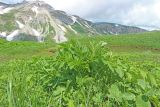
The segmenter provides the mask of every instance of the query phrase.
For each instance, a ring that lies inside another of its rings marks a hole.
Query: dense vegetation
[[[125,36],[115,37],[97,37],[88,39],[83,37],[78,39],[75,39],[63,44],[58,45],[47,43],[21,42],[8,42],[1,40],[0,45],[0,57],[7,58],[14,54],[15,57],[10,58],[10,60],[1,61],[0,68],[0,106],[7,107],[29,107],[27,106],[36,107],[67,107],[107,107],[160,107],[160,65],[157,60],[153,60],[152,57],[149,61],[147,57],[150,57],[154,56],[155,51],[152,50],[156,49],[160,49],[160,44],[157,43],[159,37],[160,37],[158,32],[151,34],[152,33],[138,35],[135,37],[128,35],[129,37]],[[119,45],[122,48],[126,48],[127,43],[129,47],[141,47],[145,49],[136,54],[141,58],[145,59],[140,61],[132,61],[133,57],[135,60],[135,55],[129,49],[126,55],[127,48],[125,54],[119,50],[114,50],[115,46]],[[149,50],[151,51],[148,56],[142,57],[141,53],[145,53]],[[156,56],[158,57],[159,50],[156,50]],[[17,57],[21,55],[21,59]],[[132,42],[136,43],[133,46]],[[139,38],[137,41],[136,37]],[[113,50],[113,52],[109,50]],[[133,56],[129,55],[133,54]]]

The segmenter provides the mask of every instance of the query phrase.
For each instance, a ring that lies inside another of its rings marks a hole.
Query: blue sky
[[[49,4],[53,6],[56,9],[65,11],[70,14],[78,15],[89,20],[96,21],[103,21],[112,22],[130,25],[143,26],[153,26],[160,27],[160,12],[159,14],[160,8],[160,0],[42,0]],[[22,1],[23,0],[0,0],[1,2],[14,3]]]

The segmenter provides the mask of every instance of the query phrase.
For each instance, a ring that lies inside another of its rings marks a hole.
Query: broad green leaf
[[[123,73],[122,68],[118,67],[116,70],[116,71],[118,74],[121,79],[124,75],[124,71]]]
[[[69,100],[68,103],[68,107],[75,107],[74,102],[73,100]]]
[[[122,95],[121,91],[120,91],[118,86],[115,84],[113,84],[109,90],[110,94],[111,99],[112,98],[115,98],[119,100],[121,103],[122,99]]]
[[[152,86],[157,86],[156,80],[153,75],[149,74],[151,75],[148,75],[150,82]]]
[[[123,99],[126,100],[130,100],[135,101],[135,95],[131,93],[123,93]]]
[[[139,95],[138,97],[137,95],[136,102],[136,106],[139,107],[151,107],[151,105],[148,99],[143,95]]]
[[[102,93],[98,93],[93,97],[93,102],[94,100],[97,104],[98,103],[102,102]]]
[[[141,70],[140,73],[140,74],[143,78],[144,80],[147,76],[147,71],[145,71]]]
[[[145,80],[139,79],[138,82],[138,84],[144,91],[146,87],[146,83]]]
[[[64,87],[57,87],[55,91],[53,91],[55,96],[60,94],[66,90],[66,88]]]

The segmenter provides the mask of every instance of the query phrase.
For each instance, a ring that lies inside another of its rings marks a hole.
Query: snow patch
[[[116,35],[118,35],[117,31],[115,34]]]
[[[85,26],[88,28],[90,28],[90,27],[86,21],[85,22]]]
[[[2,5],[0,8],[0,14],[4,14],[9,12],[14,8],[4,8],[4,10]]]
[[[104,30],[103,33],[107,34],[106,30],[105,32]]]
[[[0,38],[1,37],[5,38],[7,34],[5,33],[7,32],[1,32],[0,34]]]
[[[34,34],[32,35],[39,36],[41,35],[37,30],[33,29],[32,30]]]
[[[77,18],[75,16],[71,16],[73,23],[73,25],[76,21],[77,23]]]
[[[115,34],[114,33],[110,31],[109,33],[111,34]]]
[[[57,43],[62,43],[67,41],[67,38],[65,36],[57,35],[54,37],[54,39],[56,42]]]
[[[73,23],[74,25],[77,21],[78,24],[82,26],[82,24],[78,22],[76,17],[75,16],[71,16]]]
[[[34,34],[32,35],[36,36],[39,42],[43,42],[43,38],[39,32],[37,30],[33,29],[32,30]]]
[[[7,42],[8,41],[12,41],[16,35],[17,36],[19,34],[19,30],[15,30],[15,31],[11,33],[11,34],[6,37]]]
[[[35,13],[36,13],[36,15],[39,13],[38,8],[37,6],[33,6],[31,10]]]
[[[33,20],[33,19],[30,15],[29,20],[29,21]]]
[[[77,34],[77,30],[76,32],[69,24],[68,26],[70,29],[71,30],[76,34]]]
[[[24,28],[24,24],[20,23],[22,22],[17,21],[16,22],[18,25],[20,29]]]
[[[117,27],[120,25],[116,24],[114,25]]]
[[[64,32],[62,31],[58,31],[55,37],[54,36],[54,41],[55,39],[56,43],[62,43],[67,41],[67,39],[64,35]]]
[[[60,25],[57,25],[65,32],[67,32],[66,28]]]

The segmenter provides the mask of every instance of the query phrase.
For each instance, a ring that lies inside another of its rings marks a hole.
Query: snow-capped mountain
[[[136,33],[143,32],[147,31],[140,28],[111,23],[94,23],[81,18],[79,16],[71,15],[59,10],[56,10],[48,4],[44,3],[46,2],[36,0],[36,1],[23,2],[18,4],[10,5],[4,3],[0,3],[0,37],[3,38],[7,38],[5,39],[9,41],[18,40],[30,40],[42,42],[43,41],[52,39],[56,41],[58,43],[67,41],[69,37],[84,34],[89,36],[96,35],[107,34],[111,34],[115,35],[127,33]]]

